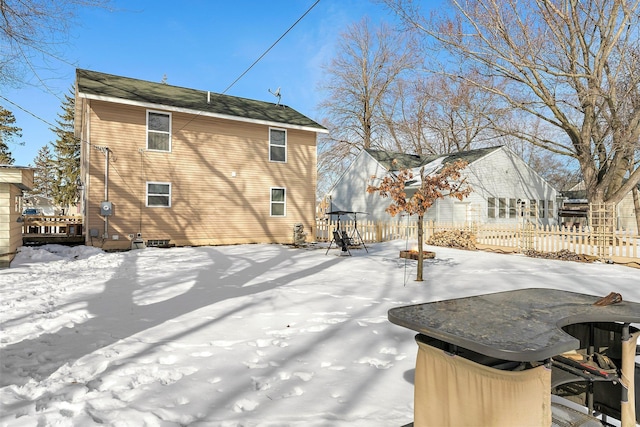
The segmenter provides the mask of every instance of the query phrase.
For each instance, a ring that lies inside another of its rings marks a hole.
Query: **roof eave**
[[[168,111],[184,113],[235,121],[272,126],[276,126],[291,129],[321,133],[329,133],[328,129],[307,126],[295,125],[296,124],[246,118],[237,116],[214,113],[182,107],[170,106],[165,104],[149,103],[114,97],[79,92],[78,95],[81,98],[121,104],[156,109],[160,109]]]

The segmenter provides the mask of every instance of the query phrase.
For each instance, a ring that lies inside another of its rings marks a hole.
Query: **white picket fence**
[[[461,230],[470,232],[475,238],[476,245],[483,248],[500,249],[511,252],[522,252],[532,250],[540,252],[555,252],[566,250],[581,255],[595,256],[599,259],[615,259],[619,262],[638,262],[640,238],[637,233],[615,230],[605,227],[594,231],[588,227],[582,228],[574,227],[568,228],[561,226],[541,226],[530,223],[509,225],[467,224],[444,224],[425,220],[424,227],[424,242],[436,233],[444,231]],[[417,242],[417,222],[377,222],[364,220],[359,222],[341,220],[339,225],[341,229],[346,230],[349,235],[361,239],[366,243],[387,241],[395,239],[406,239]],[[316,223],[316,241],[329,241],[338,224],[328,219],[318,219]]]

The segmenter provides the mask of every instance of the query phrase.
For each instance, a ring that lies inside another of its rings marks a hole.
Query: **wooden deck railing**
[[[82,235],[82,216],[63,216],[56,215],[52,216],[40,215],[25,215],[23,225],[23,235],[36,236],[77,236]]]

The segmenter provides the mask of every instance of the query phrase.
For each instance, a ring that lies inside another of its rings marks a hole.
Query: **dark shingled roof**
[[[411,169],[420,167],[440,158],[443,158],[442,164],[450,163],[460,159],[470,164],[493,151],[494,151],[502,146],[496,146],[471,150],[463,152],[454,153],[436,156],[423,156],[412,154],[399,153],[376,150],[366,149],[366,152],[387,169],[391,171],[397,171],[405,169]]]
[[[208,92],[130,78],[81,69],[77,69],[76,74],[77,79],[76,84],[78,92],[82,95],[88,96],[116,98],[131,101],[186,109],[201,112],[283,124],[309,128],[323,132],[327,131],[324,127],[288,106],[209,92],[210,102],[207,102]]]

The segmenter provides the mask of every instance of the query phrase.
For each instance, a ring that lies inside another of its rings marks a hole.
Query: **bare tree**
[[[388,103],[382,113],[390,133],[396,144],[397,151],[428,155],[438,155],[459,152],[494,144],[498,136],[492,129],[491,124],[497,117],[506,113],[495,108],[492,94],[480,92],[466,82],[440,74],[430,74],[421,76],[414,72],[409,79],[403,79],[396,82]]]
[[[18,84],[23,82],[24,73],[28,71],[37,75],[38,66],[34,58],[54,59],[59,60],[59,48],[66,40],[67,34],[77,10],[81,7],[105,7],[110,0],[0,0],[0,84]]]
[[[350,152],[355,153],[364,148],[371,148],[384,132],[384,123],[380,118],[380,110],[393,82],[404,72],[413,68],[417,63],[416,49],[405,34],[394,31],[384,23],[374,29],[368,19],[364,19],[348,27],[340,38],[337,54],[325,68],[327,78],[320,86],[326,93],[328,97],[319,105],[328,118],[331,139],[339,144],[347,147]]]
[[[318,196],[322,195],[362,149],[376,147],[382,149],[384,145],[383,138],[386,134],[385,123],[381,116],[381,110],[394,82],[404,73],[414,68],[419,62],[417,50],[406,34],[396,32],[385,23],[375,28],[366,17],[360,21],[348,27],[340,37],[336,56],[324,67],[326,79],[318,86],[326,93],[326,98],[319,105],[325,116],[323,124],[329,131],[329,135],[319,140],[318,159]]]
[[[548,128],[548,132],[531,133],[517,122],[492,122],[496,131],[504,135],[511,135],[555,153],[577,159],[590,202],[619,202],[640,180],[638,157],[640,130],[640,104],[637,92],[640,84],[638,41],[639,0],[450,0],[452,10],[441,10],[426,18],[412,0],[383,0],[408,26],[424,36],[448,62],[438,70],[445,75],[465,81],[477,90],[492,94],[499,99],[504,109],[512,109],[529,118],[537,118]]]

